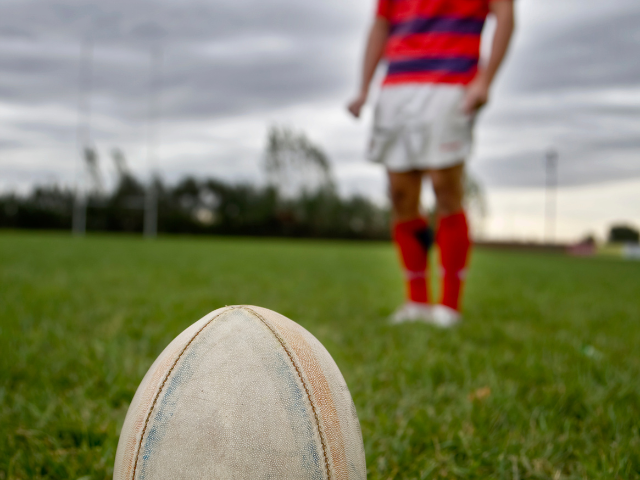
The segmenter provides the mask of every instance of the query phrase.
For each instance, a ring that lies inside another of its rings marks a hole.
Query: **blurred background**
[[[382,238],[386,235],[387,203],[384,171],[363,159],[372,108],[359,123],[348,117],[344,106],[357,87],[364,39],[374,11],[374,0],[299,2],[292,0],[126,1],[4,0],[0,5],[0,221],[4,227],[71,228],[75,203],[77,229],[144,231],[153,236],[155,228],[164,231]],[[478,120],[476,150],[469,164],[471,203],[476,238],[486,241],[565,243],[614,240],[636,242],[640,216],[640,63],[640,4],[635,0],[517,0],[517,31],[510,53],[493,89],[493,98]],[[433,198],[425,193],[425,207],[433,206]]]
[[[361,422],[370,479],[640,479],[640,341],[639,262],[618,260],[621,256],[640,259],[640,2],[636,0],[516,0],[517,28],[512,47],[494,86],[490,104],[478,117],[475,152],[468,165],[467,202],[477,247],[465,289],[464,322],[455,330],[440,330],[424,324],[389,326],[388,317],[403,299],[402,274],[391,242],[343,242],[271,240],[262,237],[388,239],[389,213],[384,170],[364,160],[372,114],[370,104],[359,122],[349,117],[345,107],[356,91],[365,36],[373,16],[375,0],[152,0],[0,0],[0,433],[0,480],[111,479],[119,430],[141,378],[167,344],[196,319],[221,305],[250,304],[271,308],[301,323],[327,347],[346,378]],[[605,256],[585,259],[567,255],[528,253],[535,250]],[[438,298],[437,269],[431,268],[434,298]],[[433,211],[434,199],[426,188],[424,207]],[[217,235],[179,237],[164,233]],[[129,232],[122,236],[93,232]]]

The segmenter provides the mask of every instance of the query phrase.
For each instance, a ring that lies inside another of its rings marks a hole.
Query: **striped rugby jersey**
[[[384,84],[429,83],[468,84],[476,74],[479,62],[481,33],[489,10],[489,3],[494,0],[378,0],[377,15],[386,18],[390,23],[390,31],[385,50],[385,57],[388,62],[388,69]]]

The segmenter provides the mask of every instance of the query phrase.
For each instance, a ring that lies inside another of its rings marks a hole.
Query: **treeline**
[[[188,177],[174,185],[168,185],[156,178],[155,189],[157,197],[158,231],[162,233],[273,236],[331,238],[378,239],[388,238],[388,212],[362,197],[341,198],[331,185],[311,191],[303,191],[294,197],[282,195],[274,186],[257,187],[249,184],[234,184],[211,178],[199,179]],[[28,195],[3,194],[0,198],[0,228],[71,230],[74,199],[73,191],[55,186],[39,186]],[[145,186],[131,174],[122,175],[115,189],[109,194],[89,194],[87,203],[86,226],[88,231],[115,232],[142,232],[144,219]]]
[[[157,209],[157,231],[163,233],[370,239],[388,239],[389,212],[361,196],[342,198],[337,194],[329,160],[323,150],[308,139],[305,134],[285,127],[272,126],[268,129],[262,168],[266,177],[266,186],[230,183],[214,178],[202,179],[188,177],[174,185],[167,185],[158,177],[150,187],[139,181],[129,169],[123,152],[116,148],[110,153],[118,176],[115,188],[106,193],[102,179],[102,170],[97,150],[89,146],[83,149],[85,171],[81,197],[75,198],[73,191],[55,186],[39,186],[26,196],[10,194],[0,195],[0,228],[53,229],[72,229],[74,202],[80,198],[86,207],[86,230],[108,232],[143,232],[146,201],[151,197]]]

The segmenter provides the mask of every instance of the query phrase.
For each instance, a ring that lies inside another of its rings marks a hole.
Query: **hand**
[[[467,87],[463,105],[463,110],[465,114],[470,115],[474,114],[488,102],[489,94],[489,83],[485,80],[481,74],[480,74],[471,81]]]
[[[361,92],[356,99],[349,103],[348,108],[349,111],[354,117],[359,118],[361,110],[367,99],[367,92]]]

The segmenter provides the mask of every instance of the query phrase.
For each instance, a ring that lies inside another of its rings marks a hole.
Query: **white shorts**
[[[375,110],[374,123],[367,156],[372,161],[384,164],[388,170],[397,172],[428,169],[442,169],[464,162],[471,153],[472,139],[473,116],[465,114],[462,109],[465,91],[465,87],[461,85],[435,84],[407,84],[386,86],[382,88]]]

